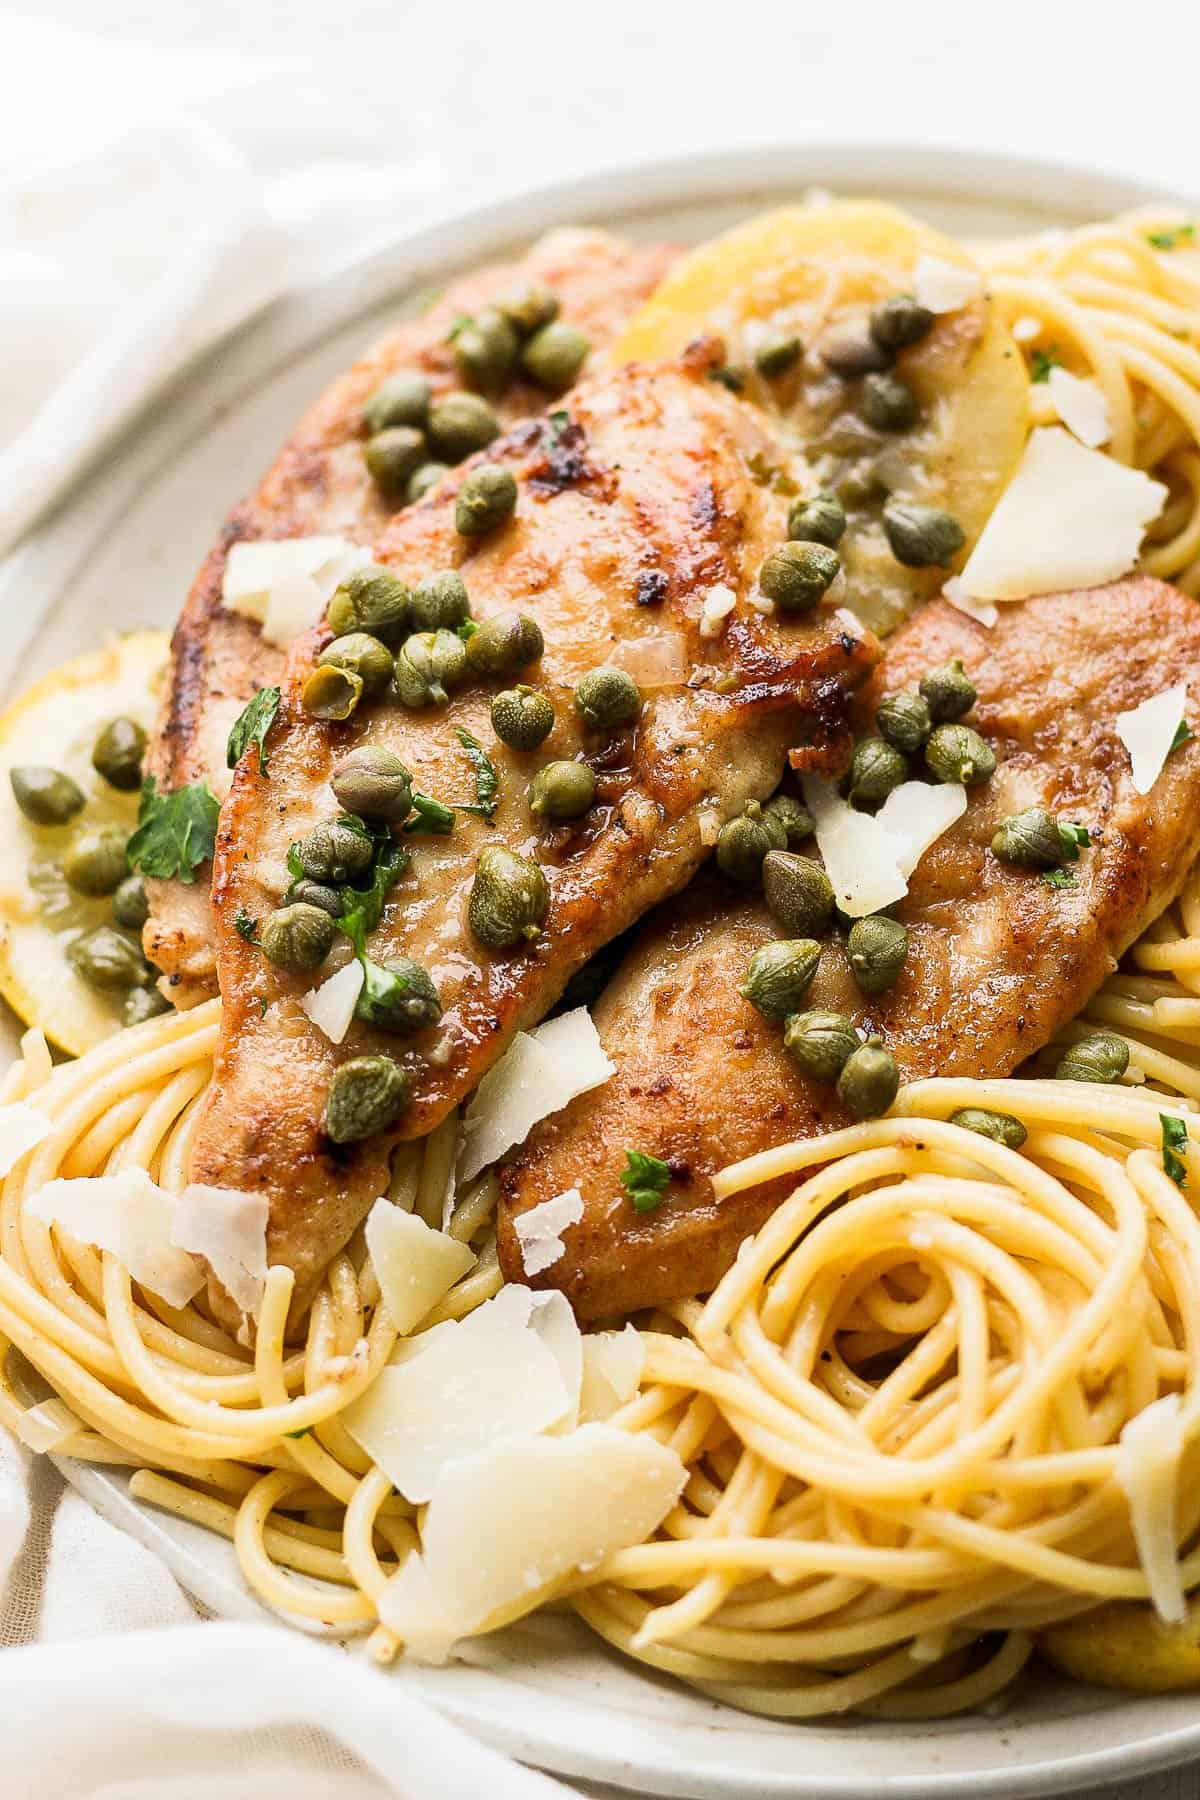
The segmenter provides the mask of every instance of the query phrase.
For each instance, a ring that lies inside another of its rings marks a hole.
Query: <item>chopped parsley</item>
[[[268,767],[268,757],[265,745],[266,736],[275,720],[280,706],[281,693],[279,686],[268,686],[259,690],[248,703],[230,731],[227,742],[227,766],[232,769],[236,767],[250,744],[257,744],[259,773],[265,775]]]
[[[129,867],[155,879],[177,878],[186,884],[194,883],[196,870],[212,856],[219,813],[219,803],[204,781],[164,793],[159,793],[154,776],[147,776],[142,785],[137,827],[128,841]]]
[[[346,885],[341,888],[343,910],[336,920],[337,927],[352,940],[358,959],[366,965],[365,940],[380,921],[388,892],[407,867],[409,860],[409,850],[389,837],[379,847],[372,870],[370,885],[363,890]]]
[[[456,627],[456,633],[462,642],[468,643],[479,628],[478,622],[468,618]]]
[[[475,779],[476,799],[474,804],[458,803],[459,809],[489,819],[493,817],[497,807],[499,780],[495,768],[478,740],[469,732],[462,728],[457,728],[456,735],[472,767]]]
[[[1181,718],[1168,750],[1168,754],[1173,752],[1192,739],[1194,735],[1186,719]]]
[[[453,809],[419,790],[414,790],[412,794],[413,817],[406,822],[403,829],[406,833],[425,831],[438,835],[449,835],[453,828],[455,816]]]
[[[1153,248],[1163,251],[1170,251],[1182,245],[1191,245],[1195,240],[1196,228],[1194,223],[1187,222],[1167,230],[1148,232],[1145,239]]]
[[[550,412],[547,417],[547,428],[546,435],[549,448],[556,448],[563,436],[569,430],[571,423],[570,415],[568,411],[560,409]]]
[[[1090,835],[1087,827],[1080,824],[1060,821],[1057,826],[1062,853],[1062,861],[1067,862],[1074,862],[1078,860],[1080,848],[1090,846]]]
[[[1183,1119],[1172,1115],[1160,1114],[1163,1169],[1168,1176],[1181,1190],[1187,1186],[1187,1164],[1186,1159],[1188,1139],[1187,1127]]]
[[[1043,882],[1050,887],[1058,889],[1072,889],[1078,886],[1077,879],[1073,870],[1062,868],[1045,870],[1042,875]]]
[[[621,1184],[625,1189],[634,1208],[639,1212],[651,1212],[661,1204],[671,1179],[670,1167],[665,1161],[652,1155],[634,1150],[626,1149],[626,1165],[620,1177]]]
[[[1048,350],[1034,349],[1031,356],[1031,382],[1036,383],[1046,383],[1053,369],[1062,366],[1056,345],[1051,345]]]
[[[258,942],[258,931],[257,922],[243,907],[239,907],[233,921],[235,929],[242,938],[252,944]]]

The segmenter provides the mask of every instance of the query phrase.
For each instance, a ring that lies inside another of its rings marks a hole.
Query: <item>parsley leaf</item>
[[[160,795],[155,778],[149,775],[142,784],[137,827],[128,841],[129,867],[154,878],[166,879],[177,877],[186,884],[194,883],[196,869],[212,857],[220,805],[205,783],[192,784]]]
[[[456,633],[462,642],[467,643],[479,629],[478,622],[468,618],[456,627]]]
[[[1194,241],[1196,230],[1195,223],[1183,223],[1172,229],[1146,233],[1147,242],[1157,250],[1168,251],[1182,245],[1189,245]]]
[[[390,837],[380,847],[373,867],[370,886],[362,890],[345,885],[342,889],[343,911],[336,921],[337,927],[351,939],[357,955],[366,968],[365,939],[379,923],[388,892],[409,864],[409,851]]]
[[[1090,847],[1090,835],[1087,827],[1076,823],[1060,821],[1057,826],[1062,853],[1062,861],[1073,862],[1078,860],[1080,847]]]
[[[265,739],[278,713],[281,695],[279,686],[268,686],[259,690],[248,703],[230,731],[227,742],[227,766],[232,769],[236,767],[250,744],[257,743],[259,773],[265,775],[268,767],[268,757],[265,745]]]
[[[424,830],[437,835],[449,835],[453,828],[455,815],[451,808],[418,790],[412,792],[413,817],[406,822],[403,829],[406,834]]]
[[[243,908],[239,907],[235,914],[233,922],[236,930],[243,939],[252,944],[258,942],[258,929],[256,920]]]
[[[1050,887],[1060,889],[1072,889],[1078,885],[1075,873],[1069,869],[1059,868],[1044,871],[1042,875],[1043,882]]]
[[[1062,366],[1056,345],[1051,345],[1048,350],[1034,349],[1031,356],[1031,382],[1036,383],[1044,383],[1048,381],[1051,372],[1054,368]]]
[[[1187,1164],[1186,1159],[1188,1140],[1187,1126],[1182,1119],[1172,1115],[1160,1114],[1163,1168],[1168,1177],[1181,1189],[1187,1186]]]
[[[1194,734],[1185,718],[1181,718],[1168,750],[1168,755],[1193,738]]]
[[[661,1203],[671,1179],[671,1173],[668,1163],[648,1153],[626,1149],[626,1165],[620,1177],[621,1184],[625,1189],[634,1208],[640,1212],[654,1211]]]
[[[480,743],[471,733],[462,728],[457,728],[456,735],[466,754],[475,774],[476,802],[473,806],[458,802],[460,809],[491,819],[496,811],[499,783],[497,772]]]

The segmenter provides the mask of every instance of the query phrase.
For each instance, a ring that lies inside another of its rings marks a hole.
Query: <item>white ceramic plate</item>
[[[418,309],[426,290],[560,222],[607,224],[640,238],[672,236],[695,242],[766,204],[796,197],[810,183],[890,199],[960,233],[1009,232],[1080,223],[1159,196],[1118,178],[1010,159],[882,146],[838,146],[710,156],[604,176],[543,192],[385,246],[314,293],[278,305],[205,357],[148,410],[31,543],[0,568],[0,681],[10,689],[99,641],[105,629],[173,622],[194,570],[233,499],[251,487],[308,401],[389,321]],[[474,1646],[469,1662],[441,1670],[400,1667],[394,1675],[491,1742],[533,1764],[654,1794],[717,1800],[788,1796],[810,1800],[1046,1795],[1149,1772],[1200,1754],[1200,1722],[1194,1697],[1120,1697],[1031,1676],[1003,1713],[914,1726],[850,1720],[788,1726],[740,1715],[619,1660],[571,1618],[536,1618]],[[63,1474],[105,1515],[159,1552],[186,1587],[218,1615],[260,1620],[266,1615],[240,1582],[231,1548],[219,1538],[132,1502],[120,1477],[63,1462]]]

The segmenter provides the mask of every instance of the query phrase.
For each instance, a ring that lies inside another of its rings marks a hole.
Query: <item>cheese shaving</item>
[[[645,1364],[645,1347],[640,1333],[628,1323],[622,1330],[591,1333],[582,1339],[582,1379],[579,1413],[581,1423],[600,1422],[608,1418],[636,1395],[643,1376]]]
[[[1050,372],[1046,385],[1056,414],[1080,442],[1094,449],[1107,442],[1111,436],[1111,425],[1106,397],[1096,382],[1078,377],[1060,366],[1055,366]]]
[[[435,1666],[442,1666],[448,1661],[461,1632],[441,1605],[431,1583],[424,1561],[419,1552],[410,1552],[399,1570],[388,1582],[378,1598],[379,1620],[400,1639],[409,1658]]]
[[[267,641],[283,648],[319,621],[334,591],[353,571],[371,560],[368,552],[340,536],[320,535],[293,539],[240,542],[231,546],[223,572],[222,597],[224,607],[260,624]]]
[[[144,1170],[129,1167],[115,1175],[52,1180],[26,1199],[25,1210],[78,1240],[113,1255],[139,1284],[175,1307],[184,1306],[203,1286],[204,1274],[196,1259],[172,1243],[171,1232],[175,1207],[174,1198],[155,1184]]]
[[[936,314],[944,314],[960,310],[982,290],[982,277],[977,271],[951,263],[933,255],[923,255],[918,258],[914,271],[913,290],[917,303]]]
[[[518,1033],[508,1051],[483,1078],[463,1117],[463,1140],[458,1173],[459,1181],[466,1181],[524,1140],[537,1122],[563,1108],[573,1098],[608,1081],[616,1068],[605,1054],[587,1009],[582,1007],[545,1023],[531,1033]]]
[[[299,1002],[301,1009],[333,1044],[340,1045],[348,1032],[364,980],[364,972],[360,962],[355,958],[317,987],[302,995]]]
[[[458,1280],[473,1267],[477,1259],[469,1247],[426,1224],[418,1215],[406,1212],[386,1199],[379,1199],[368,1216],[365,1229],[366,1243],[388,1313],[402,1337],[412,1332]]]
[[[533,1294],[529,1325],[556,1359],[567,1396],[567,1409],[551,1429],[557,1432],[573,1430],[578,1423],[583,1371],[582,1337],[571,1306],[563,1294],[555,1290]]]
[[[206,1259],[216,1278],[242,1312],[257,1318],[268,1269],[266,1243],[268,1204],[265,1195],[202,1184],[189,1184],[175,1202],[170,1241],[175,1247]]]
[[[1188,694],[1186,683],[1180,683],[1144,701],[1134,708],[1116,715],[1116,733],[1130,755],[1132,783],[1137,793],[1144,795],[1152,790],[1164,766],[1184,715]]]
[[[893,790],[875,816],[875,824],[888,836],[894,847],[895,860],[903,877],[911,876],[927,849],[964,814],[967,807],[967,793],[959,783],[933,784],[909,780]]]
[[[1181,1458],[1186,1445],[1178,1393],[1166,1393],[1125,1424],[1120,1437],[1114,1471],[1116,1482],[1126,1496],[1137,1553],[1155,1610],[1165,1624],[1180,1624],[1186,1616],[1186,1602],[1178,1561],[1177,1493]]]
[[[950,604],[988,629],[994,627],[998,619],[998,609],[994,603],[976,600],[966,593],[960,577],[952,576],[943,584],[942,595]]]
[[[520,1246],[523,1271],[528,1276],[537,1275],[553,1265],[564,1254],[563,1231],[581,1220],[583,1213],[583,1201],[578,1187],[573,1187],[515,1217],[512,1224]]]
[[[52,1121],[34,1107],[22,1101],[0,1106],[0,1176],[6,1176],[24,1156],[47,1136],[53,1128]]]
[[[907,881],[930,846],[964,813],[967,803],[965,790],[958,784],[902,783],[874,816],[853,809],[831,784],[814,775],[801,778],[805,801],[814,819],[816,841],[839,908],[855,919],[880,911],[908,893]]]
[[[64,1448],[78,1434],[86,1429],[82,1421],[61,1399],[51,1398],[19,1413],[13,1427],[20,1440],[35,1453],[44,1454]]]

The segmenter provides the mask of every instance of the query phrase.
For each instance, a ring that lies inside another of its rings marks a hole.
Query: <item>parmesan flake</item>
[[[481,1081],[463,1117],[463,1139],[458,1174],[459,1181],[467,1181],[527,1137],[534,1124],[564,1107],[571,1099],[608,1081],[615,1072],[615,1065],[607,1058],[587,1009],[581,1007],[546,1022],[530,1033],[518,1033],[506,1053]]]
[[[520,1247],[524,1273],[528,1276],[537,1275],[553,1265],[564,1254],[563,1231],[580,1221],[583,1215],[583,1201],[578,1187],[573,1187],[515,1217],[512,1224]]]
[[[6,1176],[24,1156],[47,1136],[53,1128],[52,1121],[34,1107],[22,1100],[0,1106],[0,1176]]]
[[[25,1209],[34,1216],[61,1229],[75,1239],[115,1256],[135,1281],[176,1308],[184,1305],[203,1287],[204,1275],[198,1261],[171,1242],[174,1198],[155,1184],[143,1169],[129,1168],[108,1176],[54,1179],[26,1198]]]
[[[960,576],[952,576],[943,584],[942,595],[950,604],[988,629],[994,627],[998,619],[998,609],[994,603],[976,600],[966,593]]]
[[[229,551],[223,575],[222,598],[224,607],[261,624],[264,640],[283,648],[319,621],[333,592],[355,570],[371,560],[368,552],[339,535],[318,535],[292,539],[236,542]]]
[[[935,314],[944,314],[960,310],[982,290],[982,276],[973,269],[954,264],[933,255],[922,255],[917,261],[914,272],[914,295],[919,304]]]
[[[1184,715],[1188,694],[1187,683],[1180,683],[1144,701],[1134,708],[1117,714],[1116,733],[1128,751],[1131,759],[1131,779],[1136,792],[1144,796],[1151,791],[1161,773]]]
[[[907,881],[930,846],[964,813],[967,803],[965,789],[959,784],[929,784],[912,780],[898,786],[874,816],[854,809],[829,783],[814,775],[801,778],[805,802],[813,816],[818,847],[839,908],[855,919],[882,910],[908,893]]]
[[[196,1183],[187,1185],[174,1204],[170,1243],[175,1247],[205,1259],[219,1282],[243,1313],[257,1318],[268,1269],[266,1243],[268,1204],[265,1195]]]
[[[1046,385],[1057,416],[1079,441],[1090,448],[1098,448],[1111,438],[1111,424],[1106,397],[1095,381],[1078,377],[1060,366],[1055,366],[1050,372]]]
[[[317,987],[302,995],[299,1002],[301,1009],[333,1044],[339,1045],[343,1042],[354,1016],[356,1005],[364,982],[364,970],[356,957]]]
[[[582,1338],[582,1382],[580,1398],[580,1423],[602,1422],[635,1396],[641,1383],[645,1365],[645,1346],[641,1335],[633,1325],[627,1323],[622,1330],[590,1333]]]
[[[412,1332],[458,1280],[473,1267],[477,1259],[469,1247],[426,1224],[417,1214],[409,1213],[386,1199],[378,1199],[368,1216],[365,1229],[366,1242],[388,1314],[402,1337]]]
[[[1186,1446],[1179,1395],[1171,1392],[1159,1398],[1126,1423],[1120,1435],[1114,1472],[1116,1482],[1126,1496],[1137,1553],[1155,1610],[1165,1624],[1181,1624],[1187,1611],[1178,1561],[1177,1495],[1181,1457]]]

